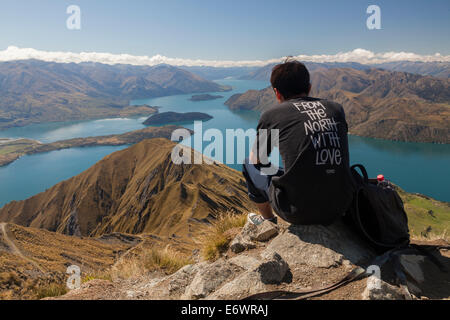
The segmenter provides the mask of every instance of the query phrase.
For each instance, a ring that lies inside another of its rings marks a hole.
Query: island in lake
[[[179,113],[175,112],[163,112],[150,116],[147,120],[142,123],[145,125],[159,125],[171,123],[183,123],[195,121],[206,121],[212,119],[213,117],[207,114],[198,112]]]
[[[158,127],[150,127],[121,134],[94,137],[78,138],[63,140],[45,144],[35,140],[27,139],[8,139],[0,138],[0,166],[4,166],[13,162],[22,156],[27,155],[77,147],[104,146],[110,146],[129,145],[134,144],[146,139],[159,138],[165,138],[170,139],[173,131],[182,127],[172,125]]]
[[[188,100],[193,101],[205,101],[218,99],[223,98],[223,96],[217,95],[203,94],[199,94],[201,95],[194,95]]]

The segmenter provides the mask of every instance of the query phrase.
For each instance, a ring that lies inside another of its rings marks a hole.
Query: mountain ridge
[[[17,126],[24,126],[32,123],[73,120],[82,120],[95,118],[131,115],[147,115],[155,111],[151,108],[140,108],[129,105],[130,100],[156,97],[168,95],[191,93],[199,93],[230,90],[230,88],[201,78],[187,71],[172,66],[162,65],[151,67],[146,67],[126,65],[108,65],[96,63],[61,63],[45,62],[37,60],[23,60],[19,61],[0,63],[0,94],[2,98],[0,102],[0,129]]]
[[[304,63],[310,72],[312,72],[318,69],[349,68],[360,70],[364,70],[373,68],[382,69],[389,71],[394,71],[412,73],[427,76],[434,76],[440,78],[446,79],[450,78],[450,62],[417,62],[403,61],[374,64],[365,64],[354,62],[310,62],[306,61]],[[246,80],[250,80],[269,81],[272,69],[278,63],[274,63],[249,71],[249,72],[239,76],[239,79]]]

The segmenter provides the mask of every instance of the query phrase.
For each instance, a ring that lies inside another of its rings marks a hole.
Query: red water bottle
[[[381,174],[377,176],[378,185],[377,183],[377,185],[382,188],[391,188],[390,182],[385,179],[384,175]]]

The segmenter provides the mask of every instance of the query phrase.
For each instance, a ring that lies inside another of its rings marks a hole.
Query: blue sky
[[[430,0],[426,1],[408,0],[371,1],[359,0],[313,0],[309,1],[279,0],[275,1],[253,0],[166,0],[162,1],[142,0],[74,0],[70,1],[60,0],[1,0],[0,5],[0,51],[10,46],[53,51],[128,53],[135,55],[150,55],[161,54],[165,56],[198,59],[225,59],[234,60],[275,58],[287,55],[310,54],[331,54],[362,48],[375,52],[398,51],[414,52],[420,54],[450,54],[450,0]],[[66,8],[72,4],[79,5],[82,11],[82,30],[72,32],[66,28]],[[382,29],[369,31],[366,27],[366,9],[371,3],[380,6],[382,17]]]

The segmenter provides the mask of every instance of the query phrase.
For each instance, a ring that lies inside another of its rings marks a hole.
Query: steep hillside
[[[312,96],[333,100],[342,104],[345,110],[351,133],[362,136],[407,141],[445,143],[450,143],[450,80],[399,72],[394,72],[377,69],[362,70],[348,69],[318,69],[312,73]],[[251,90],[241,95],[234,95],[225,103],[232,109],[250,109],[263,111],[277,103],[270,87],[259,91]]]
[[[111,235],[109,241],[102,239],[92,239],[72,237],[53,233],[48,231],[31,228],[27,228],[12,224],[0,223],[0,300],[7,299],[35,299],[44,294],[43,289],[53,287],[60,288],[64,293],[67,276],[65,271],[69,265],[77,265],[81,268],[84,275],[101,271],[111,267],[118,258],[129,249],[133,247],[141,241],[139,237],[121,235]]]
[[[231,209],[238,213],[245,212],[252,208],[247,196],[245,185],[241,174],[221,164],[207,165],[174,165],[171,159],[171,153],[175,143],[165,139],[149,139],[127,149],[111,154],[83,173],[59,184],[44,192],[24,201],[9,203],[0,210],[0,221],[10,222],[25,226],[45,229],[71,235],[95,236],[113,232],[120,232],[136,234],[143,233],[152,233],[158,235],[174,235],[181,237],[189,236],[215,216]]]
[[[228,90],[229,88],[201,78],[187,71],[167,65],[162,65],[151,67],[124,65],[106,65],[95,63],[68,64],[47,62],[31,60],[0,63],[0,129],[15,126],[22,126],[32,123],[51,121],[76,120],[100,117],[117,116],[136,114],[149,114],[153,112],[153,108],[131,107],[128,102],[133,99],[146,98],[175,94],[196,93]]]

